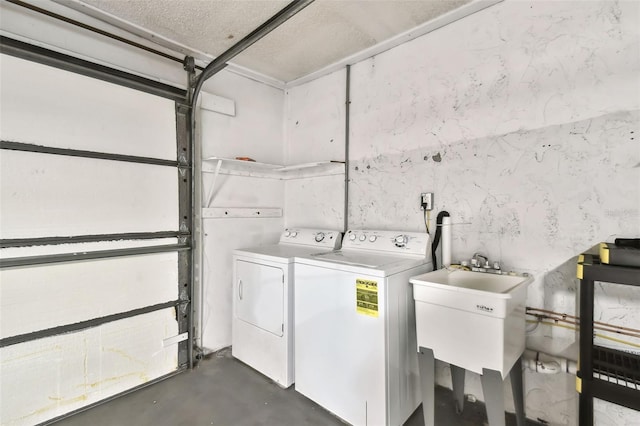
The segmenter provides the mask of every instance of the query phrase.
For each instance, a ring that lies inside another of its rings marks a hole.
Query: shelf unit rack
[[[219,157],[209,157],[202,160],[202,174],[213,174],[212,183],[207,196],[203,203],[203,217],[277,217],[280,209],[273,208],[251,209],[247,211],[237,211],[246,209],[221,209],[210,208],[213,198],[217,179],[219,175],[241,176],[282,180],[297,179],[345,174],[345,163],[341,161],[328,161],[299,164],[287,166]],[[228,215],[233,210],[233,215]]]
[[[597,345],[594,345],[594,312],[595,282],[607,283],[605,285],[621,285],[640,286],[640,268],[602,264],[598,255],[592,254],[581,254],[578,259],[577,276],[580,281],[580,364],[575,386],[579,393],[579,425],[584,426],[593,426],[593,399],[596,398],[636,410],[640,410],[640,356],[630,353]]]

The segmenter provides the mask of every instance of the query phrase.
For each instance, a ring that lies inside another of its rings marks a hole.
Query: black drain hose
[[[432,257],[433,271],[438,269],[437,265],[436,250],[440,242],[441,235],[442,221],[443,217],[450,217],[450,213],[446,211],[442,211],[437,215],[436,224],[436,229],[433,241],[432,242]]]

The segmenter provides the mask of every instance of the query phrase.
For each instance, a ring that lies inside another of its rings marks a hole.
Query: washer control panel
[[[284,244],[292,244],[319,247],[333,249],[340,249],[342,237],[341,232],[333,230],[322,230],[303,228],[287,228],[282,232],[279,243]]]
[[[424,233],[393,231],[363,230],[349,230],[345,235],[343,241],[342,248],[347,249],[349,248],[356,249],[387,252],[397,252],[405,254],[427,255],[430,245],[429,235]]]

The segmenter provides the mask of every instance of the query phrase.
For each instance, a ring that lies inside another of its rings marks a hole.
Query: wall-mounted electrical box
[[[421,193],[421,197],[420,206],[421,210],[425,211],[431,211],[433,208],[433,193],[428,192],[430,193]]]

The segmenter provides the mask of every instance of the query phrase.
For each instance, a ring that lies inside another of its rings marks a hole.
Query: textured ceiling
[[[317,0],[291,19],[236,57],[232,62],[268,76],[286,82],[302,77],[349,56],[418,26],[467,3],[472,0],[360,0]],[[217,56],[249,33],[285,6],[289,1],[262,0],[258,1],[244,0],[79,0],[89,5],[198,51]]]

